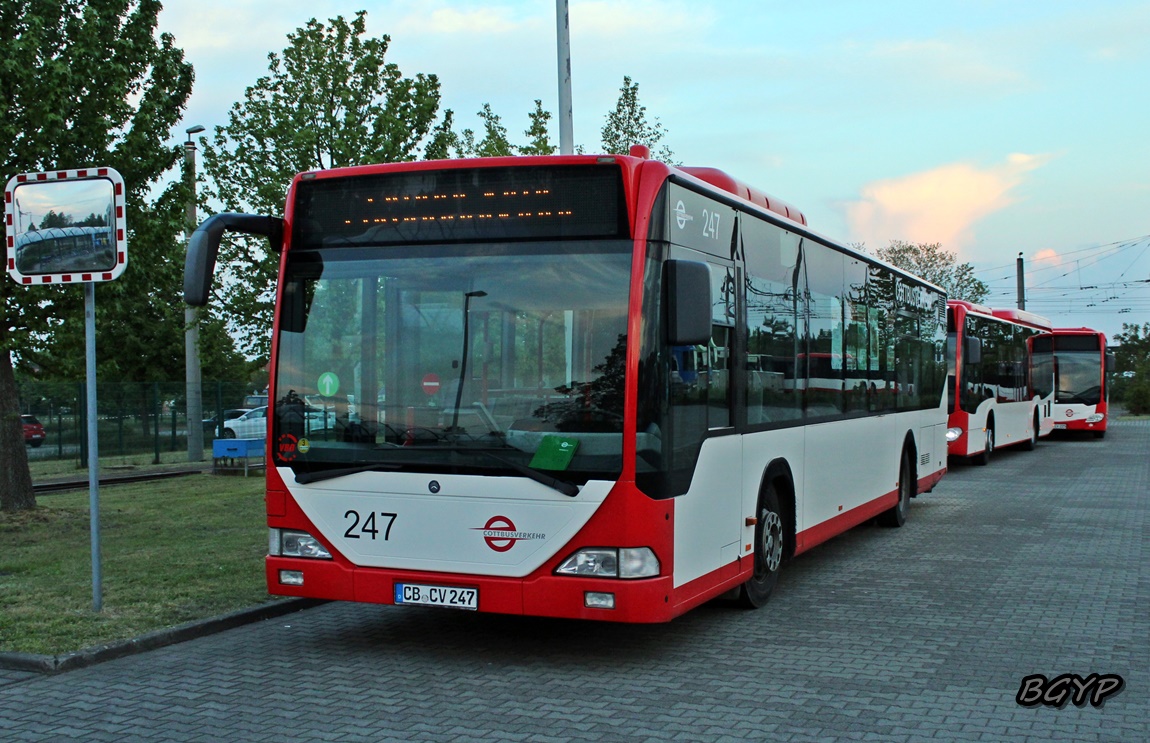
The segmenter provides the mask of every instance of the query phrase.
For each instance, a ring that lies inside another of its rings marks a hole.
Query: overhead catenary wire
[[[1024,275],[1027,288],[1027,308],[1055,318],[1068,316],[1107,317],[1114,321],[1141,324],[1150,317],[1150,269],[1140,276],[1138,272],[1150,251],[1150,234],[1139,237],[1086,247],[1056,255],[1056,262],[1029,261]],[[984,303],[994,306],[1009,306],[1015,303],[1017,272],[1012,264],[976,270],[975,274],[1003,273],[993,278],[983,279],[990,291]]]

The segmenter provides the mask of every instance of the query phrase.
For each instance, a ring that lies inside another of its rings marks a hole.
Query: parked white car
[[[224,428],[223,434],[224,438],[261,439],[266,437],[267,427],[267,414],[268,408],[265,406],[253,409],[236,418],[229,420],[225,420],[223,424]]]
[[[224,422],[224,438],[265,438],[267,434],[267,417],[268,406],[252,409],[240,417]],[[334,410],[325,411],[321,409],[309,407],[306,412],[308,432],[312,432],[334,428],[336,420],[336,414]]]

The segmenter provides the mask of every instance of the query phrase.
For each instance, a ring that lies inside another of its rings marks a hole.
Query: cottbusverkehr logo
[[[541,540],[546,538],[546,534],[539,532],[529,532],[517,531],[515,525],[509,518],[497,515],[490,518],[483,527],[473,527],[472,530],[481,531],[484,540],[489,548],[497,552],[507,552],[519,541]]]

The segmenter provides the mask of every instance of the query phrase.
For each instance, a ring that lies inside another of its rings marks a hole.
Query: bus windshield
[[[618,239],[376,247],[347,247],[292,251],[287,255],[279,320],[273,442],[278,464],[291,466],[297,474],[376,464],[402,470],[432,473],[508,472],[527,466],[572,482],[618,476],[622,465],[623,375],[631,242]]]
[[[1098,405],[1102,398],[1101,377],[1102,373],[1101,368],[1102,361],[1097,339],[1093,337],[1078,338],[1074,337],[1058,337],[1055,344],[1055,354],[1057,365],[1057,389],[1055,393],[1055,402],[1061,404]]]

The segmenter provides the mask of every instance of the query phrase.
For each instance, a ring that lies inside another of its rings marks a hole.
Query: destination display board
[[[615,165],[578,165],[571,166],[471,168],[384,172],[326,178],[303,179],[297,183],[292,221],[292,249],[499,240],[574,238],[616,238],[628,235],[628,222],[620,168]]]

